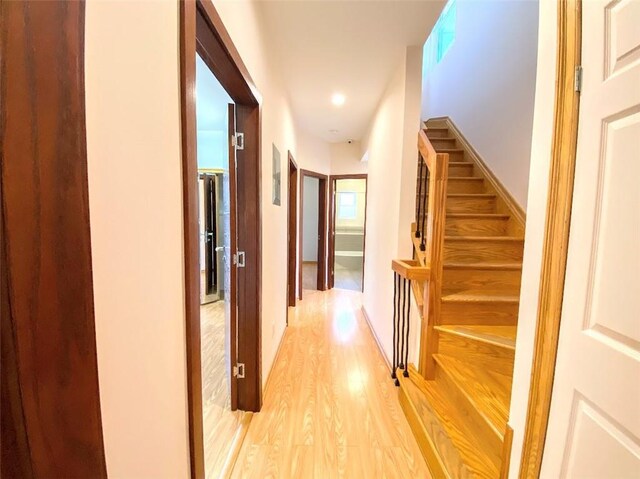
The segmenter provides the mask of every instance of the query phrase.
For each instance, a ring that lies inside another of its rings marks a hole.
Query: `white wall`
[[[295,158],[299,168],[326,175],[331,175],[331,144],[304,130],[298,130],[298,154]]]
[[[368,185],[364,285],[363,304],[376,334],[388,359],[392,359],[393,276],[391,260],[398,257],[411,257],[412,245],[410,238],[411,215],[401,211],[415,196],[416,165],[417,159],[417,138],[420,122],[420,99],[421,47],[409,47],[387,88],[383,96],[362,144],[368,155]],[[419,323],[415,315],[412,320],[411,361],[416,362]],[[410,181],[413,174],[413,186],[405,187],[406,183]]]
[[[287,200],[285,175],[288,170],[288,150],[298,159],[298,149],[297,132],[286,94],[282,89],[282,83],[279,73],[282,69],[277,56],[269,47],[269,40],[265,34],[258,2],[219,0],[214,4],[263,98],[262,109],[262,233],[262,380],[265,384],[286,325],[286,296],[283,292],[287,291]],[[272,205],[271,173],[272,168],[272,143],[281,151],[281,169],[283,175],[282,206]]]
[[[513,1],[478,0],[457,0],[457,19],[455,40],[441,62],[425,73],[423,83],[422,118],[449,116],[520,205],[526,209],[536,68],[537,46],[538,2],[533,0]]]
[[[85,40],[88,173],[98,366],[107,473],[114,478],[148,477],[161,478],[189,477],[189,465],[186,380],[180,125],[178,23],[178,6],[176,2],[87,2]]]
[[[342,143],[335,143],[330,145],[331,175],[349,174],[367,174],[368,164],[366,161],[362,161],[362,146],[360,141],[353,141],[351,144],[346,142]]]
[[[303,211],[302,215],[303,231],[303,261],[317,261],[318,255],[318,244],[319,198],[319,179],[305,176],[303,188]]]
[[[557,2],[541,1],[540,6],[538,48],[545,55],[539,55],[537,61],[537,73],[530,168],[530,177],[519,315],[509,423],[514,431],[510,467],[510,477],[517,478],[520,465],[530,386],[531,372],[537,315],[548,188],[549,170],[552,144],[555,92],[557,20]]]
[[[86,12],[86,96],[89,190],[98,364],[107,469],[110,477],[163,478],[189,477],[189,469],[184,298],[181,153],[180,132],[178,2],[88,2]],[[271,153],[272,142],[282,151],[282,172],[287,171],[286,150],[296,151],[295,125],[270,52],[266,51],[259,15],[254,2],[219,2],[215,4],[262,96],[262,270],[262,377],[265,382],[286,324],[286,281],[287,207],[271,205]],[[154,174],[154,182],[139,180]]]

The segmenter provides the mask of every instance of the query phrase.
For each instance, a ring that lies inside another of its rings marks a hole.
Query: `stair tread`
[[[453,477],[458,477],[459,469],[452,470],[451,463],[456,461],[448,452],[446,444],[442,444],[442,433],[448,438],[465,467],[471,477],[488,478],[498,477],[499,472],[483,449],[485,445],[476,440],[464,420],[452,406],[446,394],[436,381],[428,381],[423,378],[414,367],[410,365],[409,370],[410,378],[400,377],[402,387],[406,388],[413,400],[419,394],[425,400],[431,413],[429,417],[425,418],[423,413],[420,418],[430,433],[431,439],[439,450],[439,454],[443,463],[449,465],[449,474],[454,473]]]
[[[515,350],[516,326],[472,325],[442,325],[434,327],[439,331],[451,334],[455,334],[470,339],[492,344],[501,347],[508,349]]]
[[[511,216],[507,214],[495,213],[447,213],[446,217],[454,219],[501,219],[508,220]]]
[[[447,197],[460,197],[481,198],[495,198],[497,194],[489,193],[449,193],[448,192]]]
[[[449,235],[445,237],[445,241],[487,241],[510,242],[524,242],[523,238],[512,236],[459,236]]]
[[[448,181],[453,181],[451,180],[458,181],[484,181],[484,178],[482,177],[453,177],[449,176],[448,179]]]
[[[449,302],[498,302],[519,303],[519,296],[502,292],[491,292],[491,293],[480,291],[467,290],[462,292],[455,293],[442,296],[442,301]]]
[[[453,380],[456,385],[483,417],[492,427],[498,436],[503,440],[509,415],[509,406],[511,394],[511,385],[512,381],[509,376],[485,368],[475,367],[470,363],[461,361],[449,356],[435,353],[434,358],[438,364]]]
[[[521,262],[495,263],[459,263],[452,262],[448,263],[444,263],[444,269],[460,269],[503,270],[521,270],[522,266]]]
[[[436,148],[436,151],[440,153],[444,153],[455,152],[457,153],[466,151],[462,148]],[[433,138],[433,140],[438,140],[438,138]]]

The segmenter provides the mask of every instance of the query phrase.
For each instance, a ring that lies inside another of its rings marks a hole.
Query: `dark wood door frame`
[[[298,178],[298,167],[290,151],[289,150],[288,155],[288,229],[287,238],[288,242],[287,259],[287,265],[288,271],[287,278],[287,306],[296,306],[297,292],[297,261],[298,257],[297,252],[297,229]],[[287,315],[287,324],[288,322],[288,313]]]
[[[2,395],[1,408],[1,476],[29,479],[43,477],[107,477],[100,406],[93,291],[85,115],[85,79],[84,58],[85,2],[0,2],[0,24],[2,103],[0,118],[1,143],[0,182],[1,209],[0,222],[0,263]]]
[[[232,298],[232,308],[237,305],[238,316],[237,333],[237,362],[245,364],[245,378],[237,381],[238,409],[258,412],[261,407],[261,218],[261,98],[220,17],[210,0],[181,0],[180,5],[180,26],[181,108],[185,270],[187,376],[189,415],[189,431],[191,474],[193,478],[205,478],[204,466],[200,329],[198,227],[195,91],[197,51],[235,103],[235,119],[237,131],[244,133],[244,149],[236,151],[237,165],[235,183],[241,186],[236,191],[237,238],[232,253],[245,252],[245,268],[232,267],[232,280],[236,285],[236,295]]]
[[[334,279],[335,257],[335,231],[336,197],[336,180],[353,179],[365,179],[365,212],[364,225],[363,254],[362,288],[364,291],[364,272],[365,258],[366,236],[366,229],[367,211],[366,209],[368,193],[368,174],[344,174],[342,175],[331,175],[329,183],[330,187],[329,199],[330,203],[329,214],[329,232],[328,236],[329,240],[328,267],[328,280],[329,288],[333,288],[335,283]]]
[[[300,198],[299,243],[299,271],[298,282],[299,280],[298,296],[301,300],[303,287],[302,283],[303,257],[303,225],[304,203],[304,177],[310,177],[319,179],[319,204],[318,225],[317,274],[317,289],[323,291],[327,289],[326,275],[328,259],[326,246],[327,242],[327,209],[328,187],[328,176],[308,170],[301,169],[300,172]]]

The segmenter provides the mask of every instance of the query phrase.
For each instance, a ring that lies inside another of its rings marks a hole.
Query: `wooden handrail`
[[[423,282],[429,280],[430,272],[430,268],[422,265],[416,260],[400,259],[392,260],[392,269],[402,277],[414,281],[419,281]]]

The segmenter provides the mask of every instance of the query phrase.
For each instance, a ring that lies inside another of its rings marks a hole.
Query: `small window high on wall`
[[[356,219],[356,192],[339,192],[338,195],[339,199],[338,204],[338,219]]]
[[[427,71],[436,65],[442,60],[453,43],[455,39],[456,21],[456,0],[449,0],[442,12],[425,44],[423,54],[423,65],[424,71]]]

